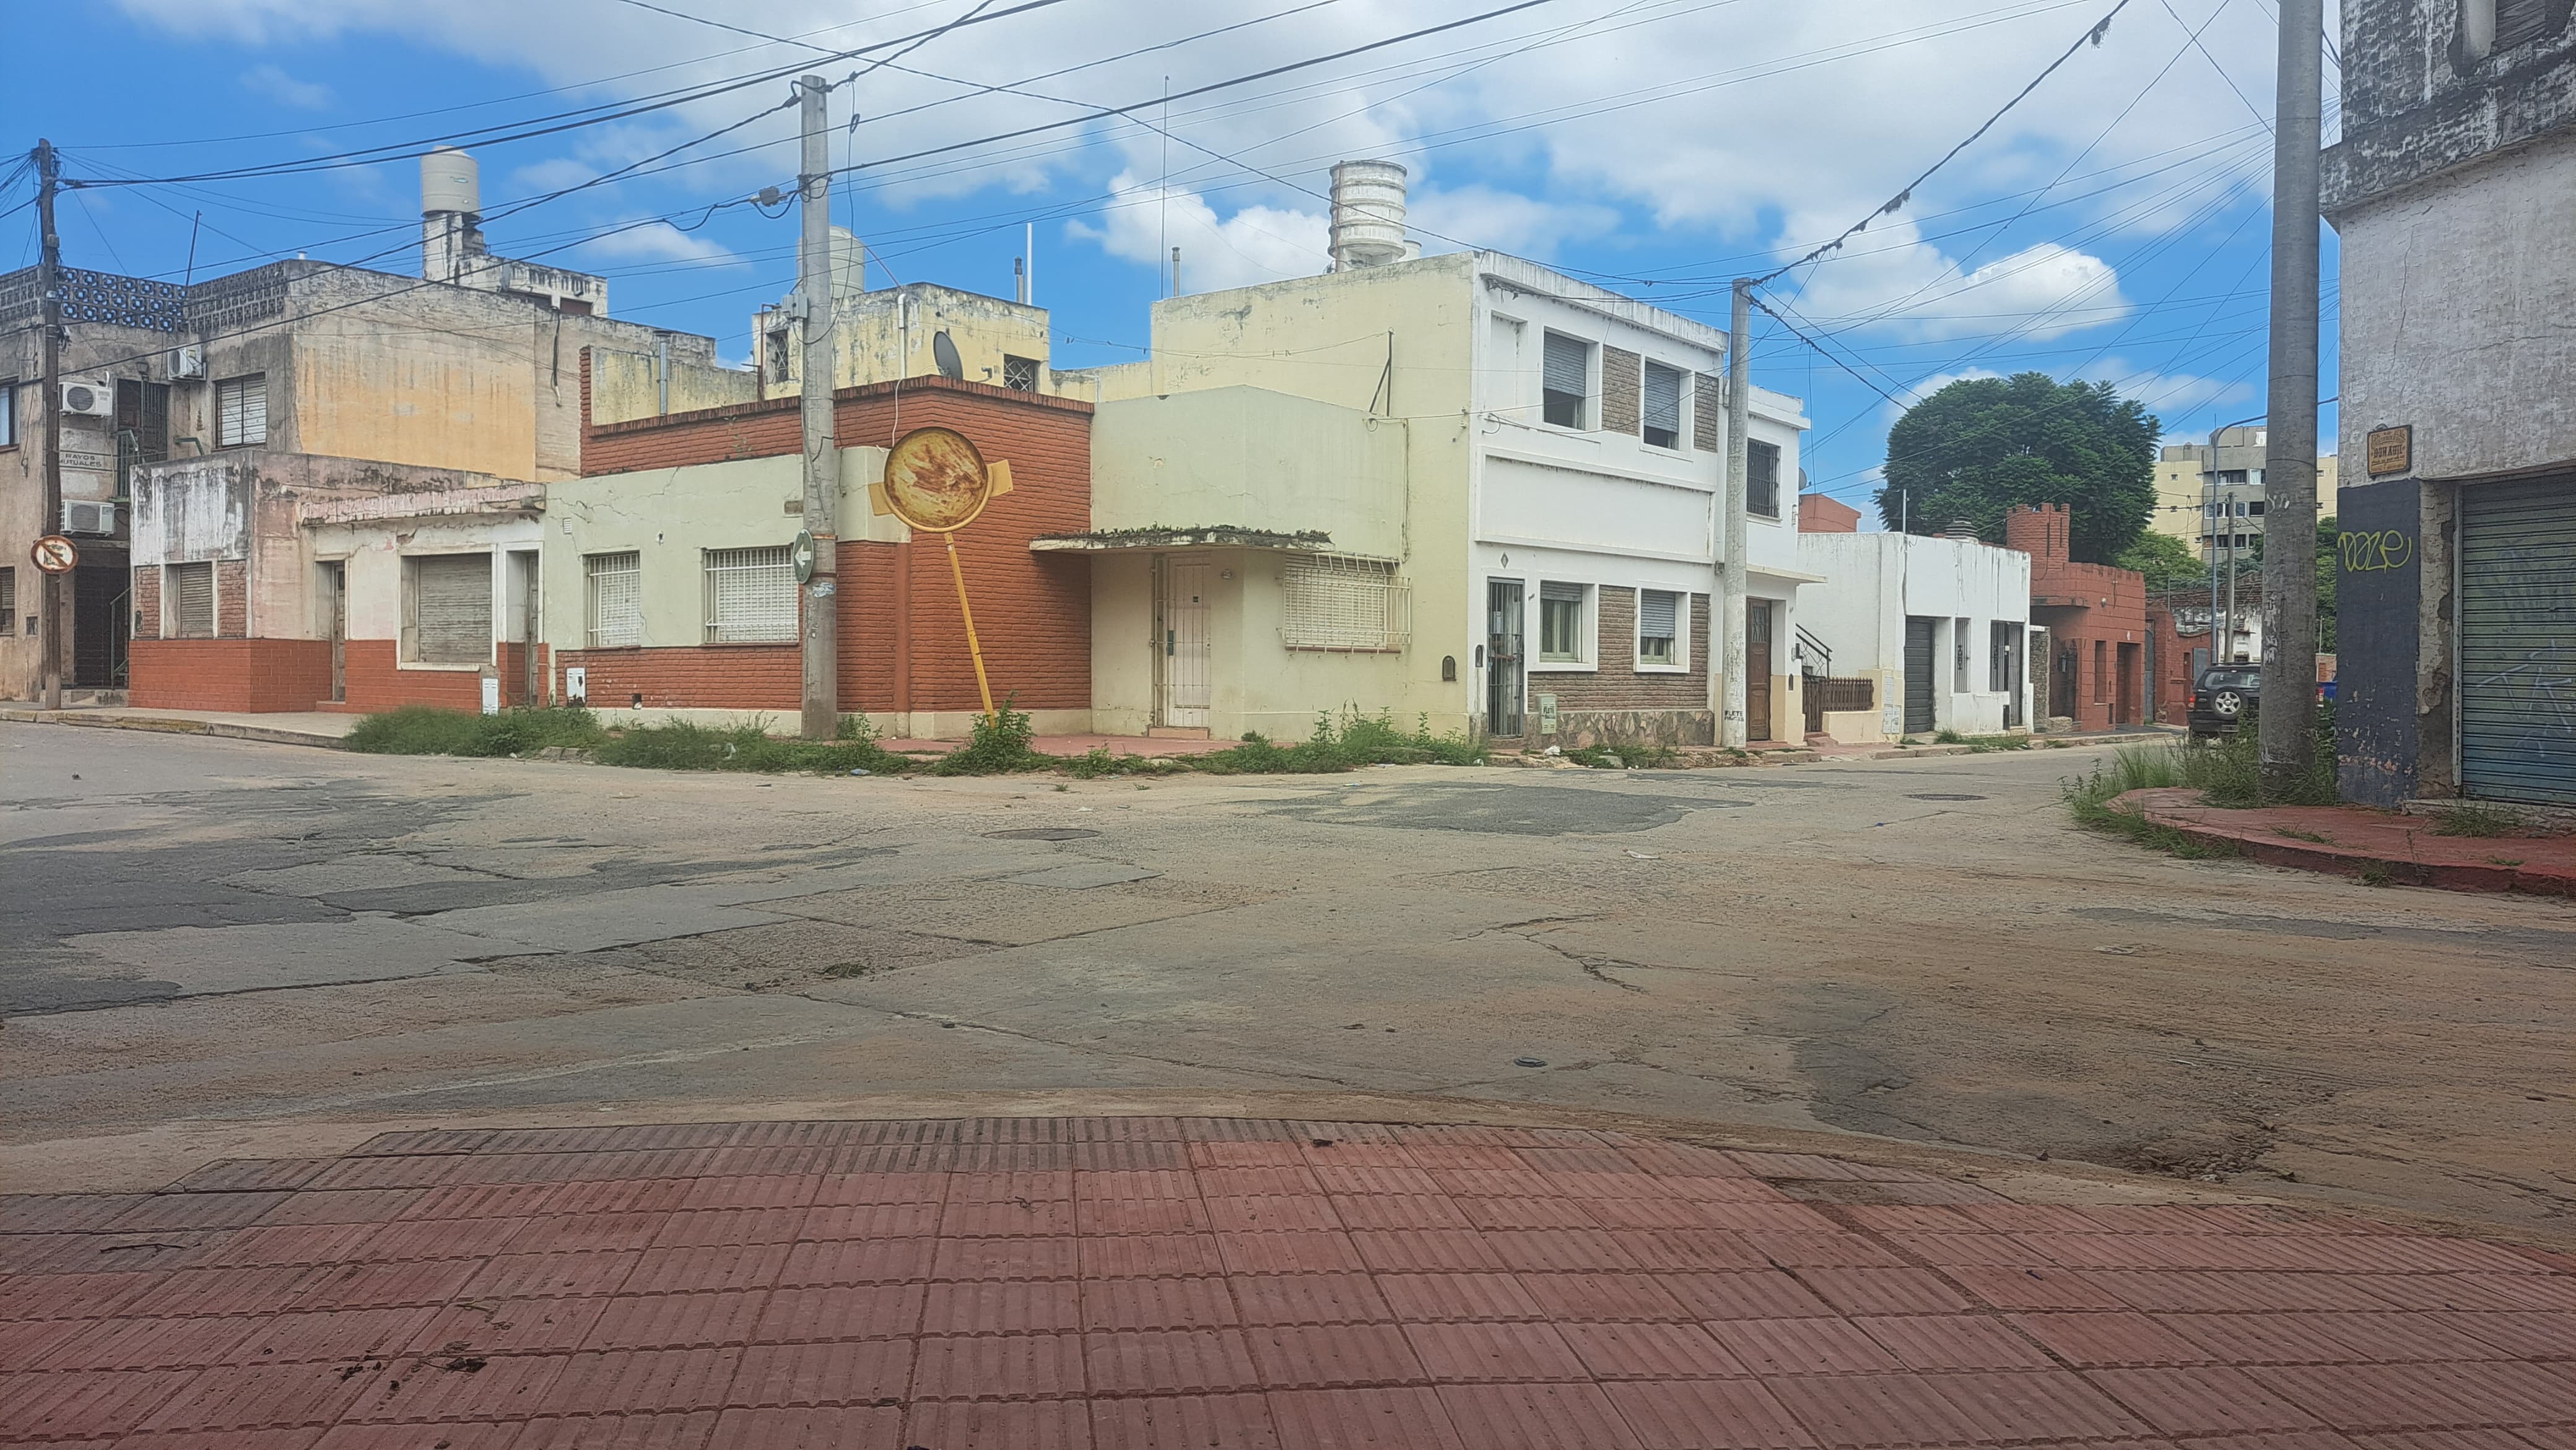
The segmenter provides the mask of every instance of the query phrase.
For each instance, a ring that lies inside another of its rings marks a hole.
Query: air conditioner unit
[[[171,349],[168,355],[168,373],[171,380],[203,380],[206,376],[203,348],[197,345],[188,345]]]
[[[61,409],[67,416],[112,417],[116,392],[112,380],[103,378],[84,378],[64,381],[61,388]]]
[[[112,536],[116,531],[116,503],[109,501],[64,500],[62,529],[65,534]]]

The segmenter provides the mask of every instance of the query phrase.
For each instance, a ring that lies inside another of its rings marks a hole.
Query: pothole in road
[[[1099,830],[1079,828],[1019,828],[982,833],[987,839],[1010,840],[1060,841],[1096,837],[1102,834]]]

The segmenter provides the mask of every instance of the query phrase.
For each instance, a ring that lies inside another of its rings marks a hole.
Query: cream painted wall
[[[1254,387],[1230,386],[1200,391],[1103,403],[1094,415],[1092,439],[1093,527],[1098,530],[1223,525],[1283,532],[1328,531],[1334,551],[1397,560],[1406,554],[1405,429],[1352,409]]]
[[[646,647],[694,646],[705,643],[703,550],[790,545],[802,527],[800,516],[786,511],[786,502],[802,498],[801,459],[793,455],[594,476],[553,483],[547,489],[547,574],[541,617],[542,638],[558,652],[587,647],[586,554],[633,551],[639,553],[643,642]],[[871,513],[866,486],[883,476],[884,448],[841,448],[839,517],[845,541],[906,542],[910,533],[899,521]]]
[[[311,527],[301,568],[310,571],[324,561],[341,560],[345,576],[348,639],[402,639],[405,559],[421,555],[484,554],[492,556],[495,639],[516,639],[520,634],[508,555],[514,551],[536,551],[541,543],[542,518],[488,518],[328,524]],[[295,621],[278,620],[253,632],[267,635],[315,637],[321,622],[309,616]],[[420,664],[404,658],[400,668],[474,673],[480,666]],[[319,591],[309,587],[302,591],[302,606],[309,610]],[[540,581],[541,610],[546,586]]]

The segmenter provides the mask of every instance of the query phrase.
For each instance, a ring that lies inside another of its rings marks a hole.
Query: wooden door
[[[1769,600],[1747,600],[1745,628],[1747,740],[1768,740],[1774,738],[1775,725],[1772,710],[1772,604]]]

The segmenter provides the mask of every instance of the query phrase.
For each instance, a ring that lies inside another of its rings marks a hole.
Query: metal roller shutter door
[[[415,557],[414,561],[416,606],[415,657],[423,663],[480,664],[491,662],[493,652],[492,581],[490,554]]]
[[[2458,709],[2462,793],[2485,799],[2576,805],[2576,475],[2528,483],[2467,486],[2460,490]]]
[[[210,638],[214,636],[213,566],[210,561],[169,565],[164,573],[170,596],[171,633],[177,638]]]
[[[1904,649],[1903,728],[1906,733],[1929,732],[1935,728],[1934,621],[1928,618],[1907,617]]]

